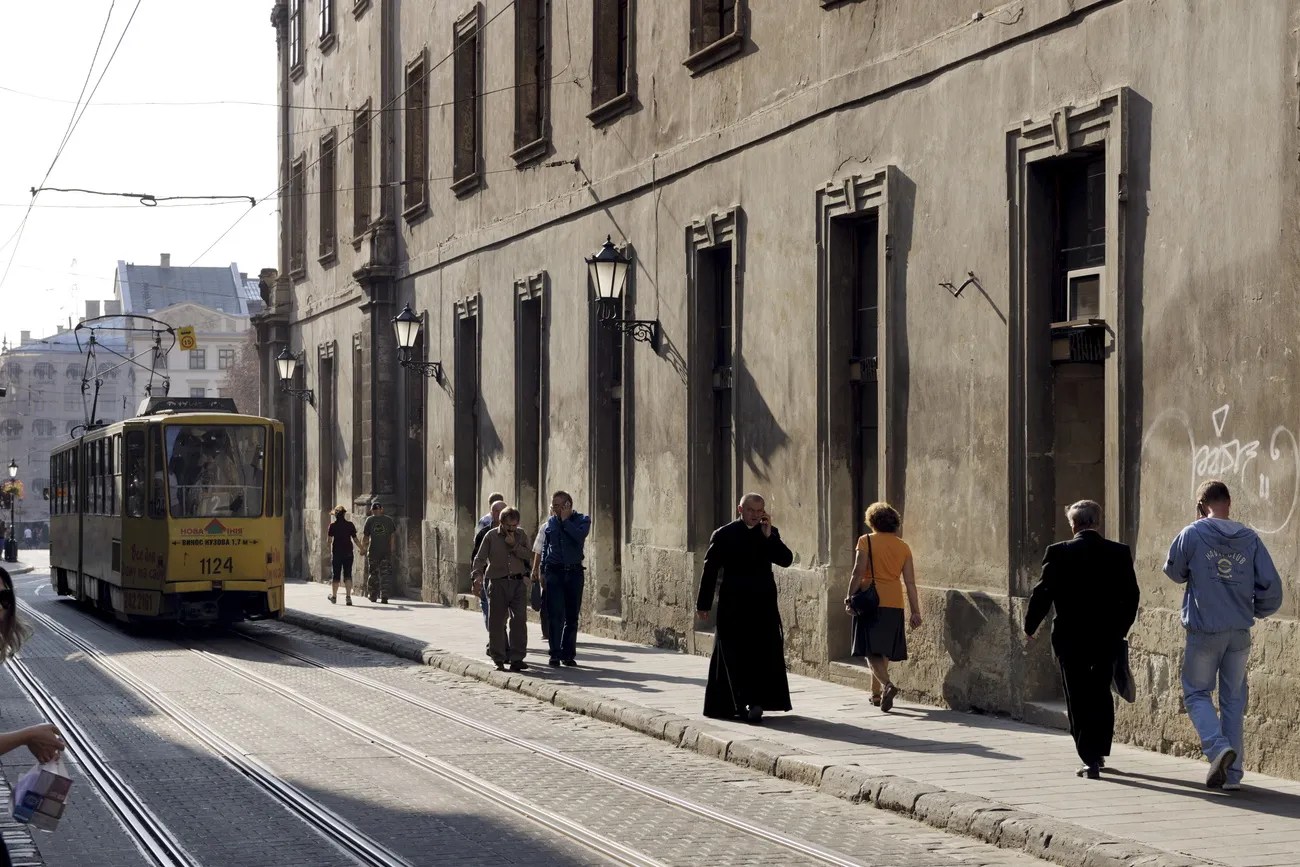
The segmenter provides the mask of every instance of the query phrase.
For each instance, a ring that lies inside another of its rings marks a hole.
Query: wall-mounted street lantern
[[[9,475],[11,480],[16,479],[18,472],[18,466],[15,459],[11,459],[11,462],[8,468]]]
[[[422,324],[422,318],[414,314],[408,302],[398,315],[392,319],[395,330],[399,353],[399,365],[441,382],[443,373],[441,362],[417,360],[413,358],[413,352]]]
[[[276,362],[282,386],[282,393],[298,397],[314,407],[314,391],[310,389],[297,389],[292,387],[292,383],[297,367],[300,362],[299,356],[290,352],[286,345],[276,358]],[[305,353],[300,354],[305,358]]]
[[[658,320],[631,320],[619,318],[620,302],[632,261],[616,249],[612,242],[612,237],[607,235],[607,239],[595,256],[585,260],[589,268],[590,277],[595,289],[598,320],[602,326],[630,335],[633,339],[649,343],[657,353],[660,345],[660,324]]]

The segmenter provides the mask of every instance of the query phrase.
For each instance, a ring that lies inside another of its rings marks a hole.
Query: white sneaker
[[[1213,789],[1221,789],[1225,788],[1228,767],[1236,760],[1237,754],[1233,748],[1228,747],[1211,761],[1206,780],[1207,787]]]

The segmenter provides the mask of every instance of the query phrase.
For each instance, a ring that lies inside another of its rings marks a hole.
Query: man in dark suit
[[[1096,780],[1112,745],[1114,722],[1114,705],[1110,690],[1117,652],[1136,617],[1140,595],[1129,547],[1106,539],[1100,533],[1102,510],[1098,503],[1083,499],[1065,510],[1075,538],[1049,546],[1044,557],[1041,579],[1032,591],[1023,628],[1030,641],[1051,607],[1056,609],[1050,640],[1063,678],[1071,734],[1084,765],[1077,774]]]

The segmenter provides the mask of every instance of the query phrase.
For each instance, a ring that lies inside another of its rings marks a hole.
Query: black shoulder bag
[[[868,541],[868,552],[871,581],[867,587],[858,590],[850,597],[850,606],[855,616],[860,617],[869,622],[876,618],[880,605],[880,599],[876,585],[874,570],[874,561],[871,544],[870,533],[867,537]]]

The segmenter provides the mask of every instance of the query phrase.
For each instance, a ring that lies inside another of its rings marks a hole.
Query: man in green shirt
[[[364,523],[362,532],[364,549],[367,565],[368,585],[367,589],[369,601],[375,602],[377,596],[380,604],[387,604],[389,581],[393,568],[393,545],[397,527],[393,519],[384,514],[384,508],[381,501],[376,500],[371,503],[371,513]]]

